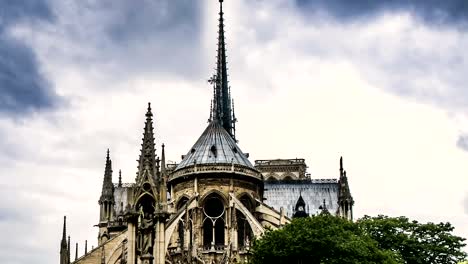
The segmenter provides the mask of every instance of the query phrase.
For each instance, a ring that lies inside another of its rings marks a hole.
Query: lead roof
[[[265,190],[264,193],[265,203],[279,211],[282,206],[284,208],[287,216],[290,217],[294,214],[296,203],[301,195],[305,203],[305,210],[310,215],[318,215],[322,210],[324,199],[327,209],[331,212],[335,212],[338,208],[338,190],[339,186],[336,180],[329,180],[321,180],[299,181],[287,183],[273,183],[265,182],[264,186]]]
[[[212,120],[208,126],[190,150],[184,157],[182,161],[178,165],[175,170],[178,170],[195,164],[199,165],[204,164],[233,164],[242,165],[250,168],[255,169],[246,156],[240,149],[232,137],[216,120]]]

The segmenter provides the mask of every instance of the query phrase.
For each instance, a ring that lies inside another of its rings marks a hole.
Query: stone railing
[[[195,164],[172,173],[169,178],[169,181],[173,180],[177,178],[192,174],[205,173],[221,173],[219,172],[234,173],[240,174],[260,179],[261,179],[261,174],[255,169],[240,165],[236,164],[220,164],[215,163],[211,164],[200,164],[202,165]]]

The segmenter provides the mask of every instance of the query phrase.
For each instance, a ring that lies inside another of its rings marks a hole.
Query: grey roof
[[[329,212],[333,214],[338,210],[338,184],[336,180],[309,180],[307,181],[301,181],[270,183],[265,181],[265,189],[264,196],[266,199],[265,203],[279,211],[281,207],[283,207],[287,216],[292,218],[296,203],[301,195],[306,205],[306,212],[310,215],[317,215],[322,211],[319,207],[323,205],[323,200],[325,199],[326,206]]]
[[[236,164],[246,166],[255,169],[246,156],[239,148],[234,140],[226,130],[216,121],[212,121],[205,130],[187,154],[179,164],[175,170],[178,170],[196,164],[198,165],[203,164]]]

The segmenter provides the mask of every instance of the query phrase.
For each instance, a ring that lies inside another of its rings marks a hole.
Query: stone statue
[[[139,249],[141,253],[142,256],[149,255],[151,255],[150,248],[152,246],[153,236],[153,219],[152,214],[145,214],[142,207],[140,207],[139,214],[139,224],[138,226],[140,238],[139,240],[141,244]]]
[[[142,219],[140,229],[141,227],[143,237],[142,244],[142,255],[149,254],[149,248],[151,247],[152,243],[152,230],[153,222],[152,215],[148,214]]]

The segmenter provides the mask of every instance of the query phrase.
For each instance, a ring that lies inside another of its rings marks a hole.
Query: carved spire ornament
[[[216,74],[211,77],[208,81],[209,83],[214,85],[214,98],[213,98],[210,116],[210,121],[217,121],[230,135],[235,140],[235,128],[234,123],[236,122],[232,108],[232,103],[229,84],[228,84],[227,61],[224,31],[224,22],[222,5],[223,1],[220,0],[219,23],[218,36],[217,59]]]
[[[114,205],[114,186],[112,180],[112,162],[110,158],[110,152],[107,148],[107,152],[105,168],[101,196],[98,202],[99,202],[101,208],[100,215],[100,222],[107,221],[111,216],[113,211]]]
[[[61,241],[60,252],[60,264],[69,264],[69,247],[67,246],[66,227],[66,216],[64,216],[63,228],[63,232]]]
[[[144,175],[144,173],[148,173],[154,177],[155,177],[157,168],[155,150],[155,141],[153,129],[153,118],[152,120],[153,115],[151,111],[151,103],[148,103],[148,105],[144,130],[142,142],[142,146],[140,156],[138,162],[138,172],[136,181],[139,182]]]

